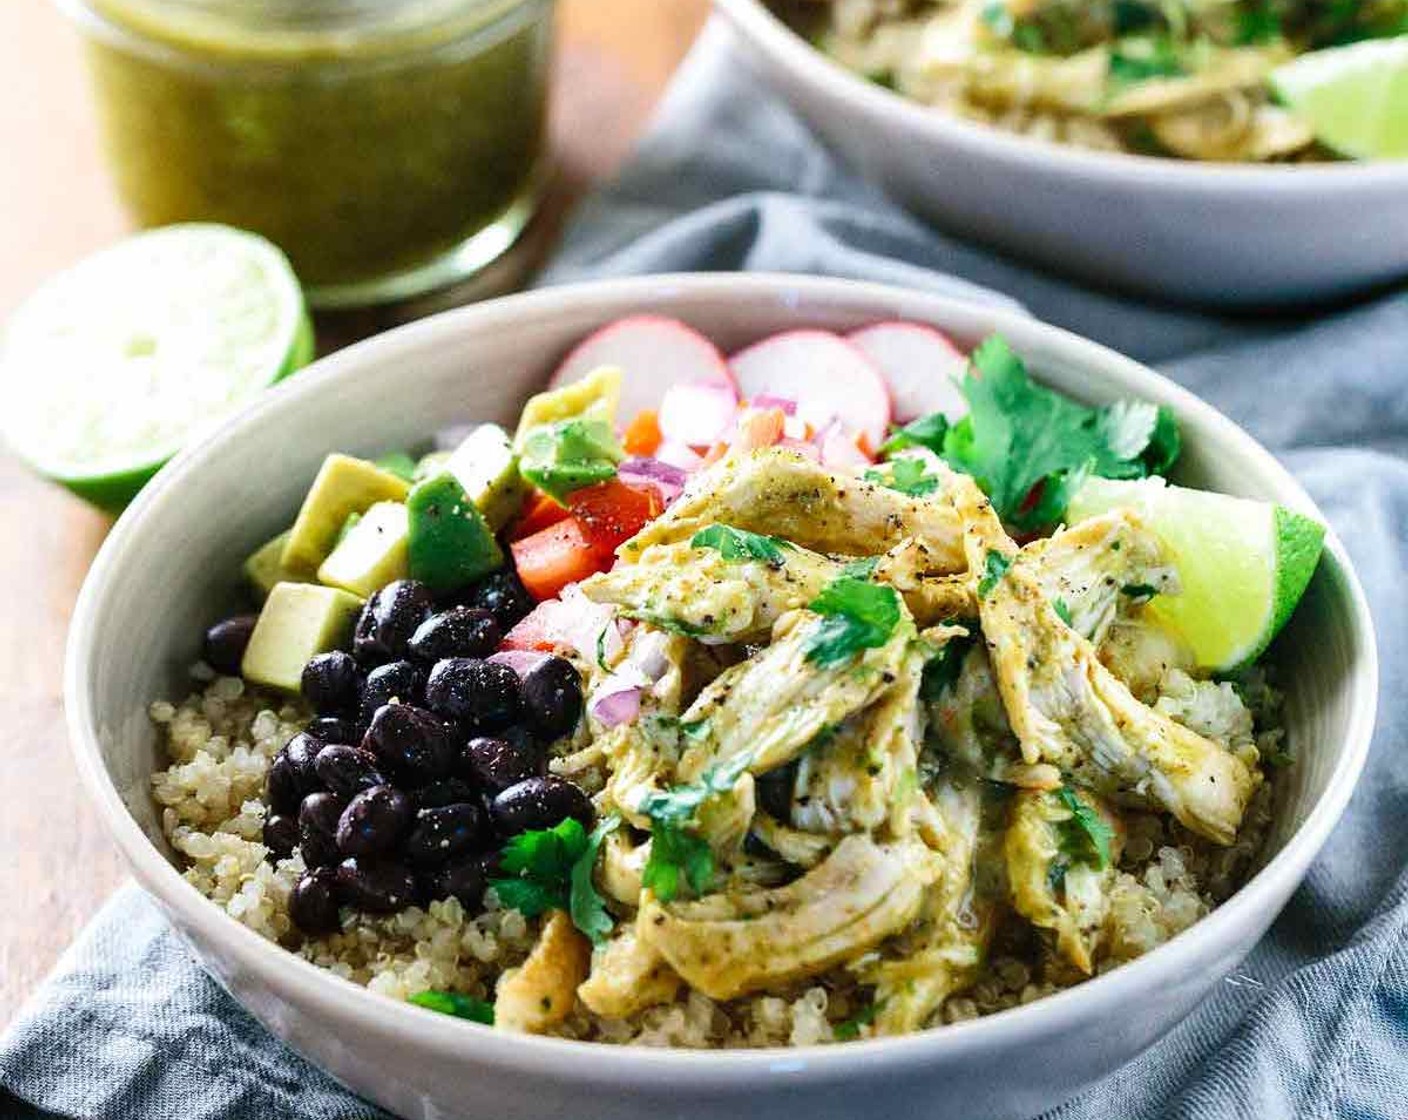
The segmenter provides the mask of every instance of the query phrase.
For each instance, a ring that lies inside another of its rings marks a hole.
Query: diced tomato
[[[740,451],[749,451],[772,446],[782,438],[784,431],[785,415],[780,408],[750,408],[740,412],[733,448]]]
[[[567,584],[579,581],[603,569],[605,565],[599,551],[576,518],[569,517],[531,535],[512,542],[510,548],[519,577],[530,594],[540,601],[554,598]]]
[[[568,517],[568,510],[547,494],[536,493],[525,505],[524,512],[512,527],[509,534],[511,540],[517,540],[534,534]]]
[[[659,425],[657,412],[652,409],[645,409],[636,414],[626,427],[622,439],[623,448],[629,455],[645,457],[652,456],[659,447],[663,438]]]
[[[648,485],[634,486],[616,478],[574,491],[567,500],[574,521],[578,524],[604,564],[612,563],[616,549],[662,512],[664,504],[658,488]]]
[[[868,459],[875,460],[875,451],[868,433],[862,431],[855,436],[855,441],[858,448]]]
[[[709,466],[723,458],[727,453],[729,449],[729,443],[721,441],[711,446],[704,454],[701,460],[701,467]]]

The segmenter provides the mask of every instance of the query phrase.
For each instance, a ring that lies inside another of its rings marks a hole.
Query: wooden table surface
[[[0,787],[5,803],[0,815],[0,1028],[4,1027],[84,923],[125,876],[119,859],[85,800],[69,757],[62,712],[61,661],[68,619],[80,582],[110,522],[73,497],[26,474],[13,459],[0,450]],[[76,36],[51,4],[35,0],[0,0],[0,242],[0,321],[44,276],[121,235],[126,224],[104,173]],[[709,0],[561,0],[553,130],[561,181],[545,225],[550,234],[563,210],[584,186],[615,169],[638,134],[665,83],[705,19]],[[343,339],[362,325],[321,325],[320,337]]]

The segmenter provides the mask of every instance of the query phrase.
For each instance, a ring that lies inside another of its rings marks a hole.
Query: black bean
[[[436,808],[421,809],[416,813],[414,823],[402,849],[406,858],[414,867],[429,867],[462,857],[475,849],[487,835],[487,818],[479,805],[471,803],[459,803]]]
[[[299,848],[308,867],[319,867],[335,863],[340,857],[337,850],[336,835],[339,819],[345,806],[345,801],[336,795],[325,791],[317,791],[306,796],[298,810]]]
[[[431,899],[455,897],[464,907],[472,912],[478,912],[489,880],[498,874],[498,852],[477,854],[451,863],[424,876],[426,896]]]
[[[367,725],[378,708],[395,700],[405,704],[421,704],[425,678],[423,669],[409,661],[402,660],[388,663],[373,670],[368,674],[363,684],[361,702],[359,708],[359,720],[363,727]]]
[[[325,745],[324,741],[306,732],[299,732],[272,759],[267,777],[266,798],[274,812],[289,815],[296,813],[304,796],[318,789],[320,784],[314,768],[314,761]]]
[[[403,909],[413,901],[416,892],[413,877],[405,866],[387,859],[350,857],[341,861],[337,868],[338,895],[346,904],[369,913],[390,913]]]
[[[594,810],[590,800],[580,788],[565,780],[550,776],[530,778],[504,790],[493,799],[490,810],[494,825],[503,836],[512,836],[525,831],[551,828],[569,817],[575,818],[586,828],[591,829],[594,819]]]
[[[230,676],[240,676],[242,660],[257,619],[256,615],[236,615],[217,622],[205,632],[203,648],[203,660],[219,674]]]
[[[491,732],[510,725],[518,714],[520,705],[518,676],[506,665],[470,658],[452,658],[439,661],[432,669],[425,688],[426,701],[431,709],[442,715]]]
[[[321,716],[353,713],[357,710],[361,691],[361,673],[354,659],[346,652],[335,650],[316,655],[307,662],[301,675],[301,690],[304,697]]]
[[[339,929],[337,894],[337,873],[333,867],[319,867],[306,872],[297,882],[290,893],[288,906],[290,919],[299,930],[311,937],[334,933]]]
[[[792,796],[795,782],[796,768],[795,763],[790,763],[756,777],[756,798],[758,806],[777,820],[786,823],[790,820]]]
[[[296,816],[272,813],[267,816],[263,826],[262,838],[271,862],[289,857],[299,841],[299,828]]]
[[[427,711],[408,704],[388,704],[376,710],[362,744],[363,748],[372,752],[395,774],[411,780],[416,784],[425,784],[448,777],[455,766],[457,752],[456,741],[442,721]]]
[[[352,722],[346,718],[325,716],[311,720],[306,729],[308,733],[328,744],[349,744],[357,742],[360,736]]]
[[[408,648],[411,655],[427,662],[433,662],[452,657],[486,657],[496,649],[501,639],[501,630],[493,615],[485,610],[469,607],[455,607],[427,618],[417,629],[409,641]]]
[[[371,752],[358,747],[336,744],[324,748],[315,761],[315,772],[325,788],[342,797],[349,798],[371,787],[385,784],[385,779],[378,767],[378,757]]]
[[[568,661],[560,657],[548,657],[524,676],[521,686],[524,711],[530,724],[537,733],[546,738],[554,739],[568,734],[576,727],[583,705],[580,675]]]
[[[436,808],[457,803],[475,801],[478,792],[471,783],[461,778],[453,777],[432,783],[411,791],[410,796],[417,808]]]
[[[412,807],[409,798],[399,790],[389,785],[377,785],[354,796],[343,811],[337,824],[336,839],[339,850],[346,856],[371,856],[388,852],[400,841],[412,819]]]
[[[542,775],[547,757],[534,747],[526,749],[500,738],[479,737],[470,740],[461,752],[461,765],[464,772],[470,775],[480,788],[492,796],[529,778]]]
[[[362,664],[374,664],[406,657],[408,640],[433,608],[433,599],[428,587],[414,580],[396,580],[380,589],[365,604],[354,629],[353,652]]]
[[[459,596],[459,601],[466,605],[487,610],[494,616],[502,630],[506,632],[535,609],[535,601],[523,586],[516,573],[511,568],[504,568],[489,575],[472,586],[468,592]]]

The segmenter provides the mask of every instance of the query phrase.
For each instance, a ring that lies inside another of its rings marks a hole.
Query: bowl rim
[[[1105,184],[1125,183],[1150,192],[1182,193],[1186,191],[1313,194],[1334,189],[1408,188],[1408,160],[1249,164],[1192,161],[1126,152],[1106,152],[1039,140],[928,108],[853,73],[802,38],[760,0],[712,0],[742,39],[828,97],[850,102],[876,120],[890,119],[940,145],[960,148],[970,155],[1034,165],[1046,173],[1076,175]]]
[[[1350,601],[1352,652],[1347,682],[1356,694],[1344,747],[1322,795],[1281,850],[1228,900],[1171,941],[1117,969],[1041,999],[984,1017],[899,1037],[788,1048],[713,1050],[656,1049],[514,1034],[443,1016],[388,998],[316,966],[239,923],[186,882],[131,815],[103,761],[96,720],[85,686],[86,666],[108,595],[116,593],[112,576],[156,509],[198,475],[206,458],[269,414],[295,409],[343,377],[370,377],[408,353],[455,342],[526,317],[542,317],[571,309],[588,312],[680,298],[726,303],[781,302],[824,309],[875,305],[878,315],[901,301],[908,313],[941,323],[967,319],[1008,335],[1019,352],[1039,343],[1061,352],[1062,362],[1103,370],[1213,430],[1216,443],[1237,442],[1285,492],[1285,500],[1325,520],[1299,483],[1249,434],[1190,392],[1118,352],[1017,311],[889,285],[782,273],[658,275],[564,285],[449,310],[371,337],[328,356],[273,388],[179,455],[147,486],[111,530],[90,568],[73,611],[65,658],[64,698],[70,743],[82,782],[135,875],[184,936],[190,926],[241,974],[323,1019],[353,1021],[370,1036],[388,1036],[431,1054],[579,1084],[647,1088],[738,1089],[741,1079],[800,1073],[837,1080],[945,1060],[1058,1032],[1096,1008],[1135,998],[1166,974],[1182,974],[1215,943],[1234,951],[1239,931],[1297,885],[1346,806],[1367,756],[1375,720],[1379,675],[1372,617],[1352,562],[1331,529],[1325,545]]]

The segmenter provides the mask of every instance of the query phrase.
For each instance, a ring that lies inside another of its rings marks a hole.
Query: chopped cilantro
[[[880,647],[888,641],[901,617],[899,598],[893,588],[843,575],[832,581],[808,607],[824,617],[807,642],[806,660],[822,666],[830,666],[847,659],[864,649]]]
[[[1072,626],[1072,617],[1069,605],[1063,597],[1056,597],[1052,602],[1052,607],[1059,618],[1068,626]]]
[[[1082,800],[1070,786],[1063,786],[1055,792],[1060,804],[1072,814],[1071,818],[1061,824],[1059,843],[1062,853],[1073,863],[1093,863],[1100,869],[1109,866],[1112,860],[1111,842],[1114,837],[1113,829],[1097,811]]]
[[[1240,45],[1252,45],[1264,43],[1281,37],[1284,32],[1280,13],[1270,0],[1246,0],[1237,7],[1236,18],[1235,42]]]
[[[927,473],[922,462],[913,458],[897,458],[880,467],[868,469],[863,476],[866,480],[910,496],[926,496],[934,493],[939,487],[939,479]]]
[[[1147,603],[1160,593],[1155,586],[1145,583],[1125,584],[1121,589],[1121,593],[1138,603]]]
[[[944,441],[944,457],[952,466],[973,476],[992,500],[999,517],[1018,528],[1034,529],[1055,523],[1063,514],[1070,497],[1088,473],[1111,478],[1136,478],[1167,469],[1180,451],[1176,424],[1168,411],[1148,403],[1123,401],[1094,410],[1031,381],[1023,364],[1000,336],[992,336],[975,350],[962,387],[971,412],[950,429]]]
[[[872,1023],[883,1006],[884,1000],[876,1000],[860,1010],[856,1014],[836,1025],[834,1029],[834,1037],[840,1041],[846,1041],[858,1038],[862,1027]]]
[[[560,504],[574,491],[612,478],[623,455],[610,424],[603,420],[577,417],[534,427],[523,438],[519,467],[524,477]]]
[[[494,1009],[493,1005],[481,999],[456,992],[431,989],[409,995],[408,1001],[420,1007],[487,1025],[494,1025]]]
[[[991,549],[985,556],[984,567],[984,573],[978,584],[978,593],[980,598],[986,598],[1005,575],[1012,564],[1011,558]]]
[[[1177,46],[1169,35],[1123,40],[1110,53],[1108,74],[1110,85],[1115,91],[1152,79],[1184,76],[1187,71]]]
[[[570,873],[569,910],[573,923],[595,944],[600,944],[613,929],[613,921],[593,880],[593,872],[598,852],[605,837],[620,825],[620,817],[610,816],[600,821],[589,836],[585,850],[573,863]]]
[[[976,640],[972,635],[951,637],[925,664],[921,677],[920,694],[922,699],[929,702],[936,701],[956,682],[966,657]]]
[[[922,447],[942,456],[945,438],[951,425],[943,413],[936,412],[919,418],[895,430],[880,448],[882,454],[888,455],[912,447]]]
[[[864,580],[870,579],[873,575],[881,558],[877,556],[859,558],[851,561],[844,565],[840,573],[842,577]]]
[[[500,863],[505,876],[490,881],[502,904],[531,918],[551,909],[568,910],[578,928],[595,941],[610,931],[611,923],[591,878],[596,856],[603,838],[620,823],[616,818],[605,818],[589,836],[579,821],[568,817],[551,829],[526,831],[511,839],[502,849]]]
[[[707,629],[683,621],[672,617],[643,610],[623,608],[618,612],[621,616],[649,624],[658,629],[688,637],[698,637],[708,633]]]
[[[714,524],[695,533],[690,542],[691,547],[716,549],[724,560],[756,560],[764,562],[775,568],[783,565],[785,559],[782,552],[795,547],[789,542],[779,538],[763,535],[721,524]]]
[[[672,901],[685,884],[696,895],[704,893],[711,885],[714,875],[714,856],[706,841],[685,831],[680,825],[660,821],[652,830],[651,852],[642,873],[642,885],[650,890],[662,901]]]

